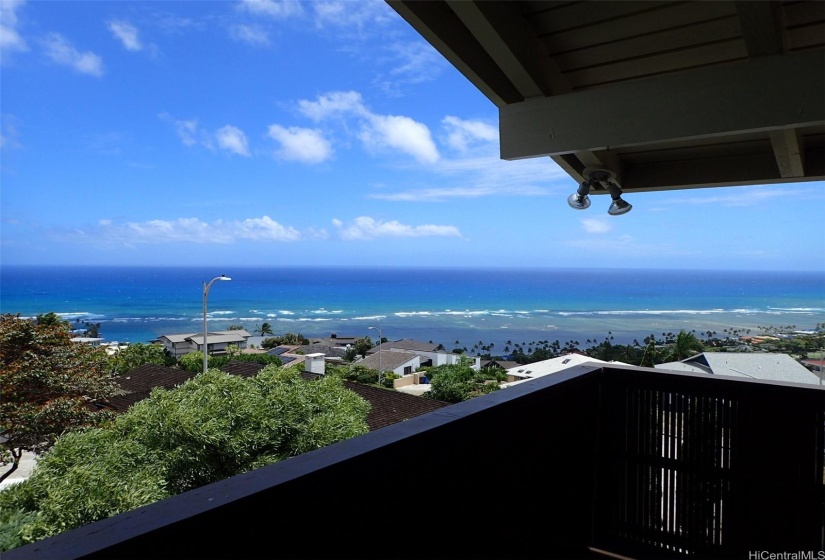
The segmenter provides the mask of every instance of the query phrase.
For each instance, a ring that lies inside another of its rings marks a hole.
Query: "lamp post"
[[[381,376],[382,372],[381,367],[381,350],[380,346],[382,343],[382,336],[380,327],[375,327],[371,326],[367,329],[373,330],[377,330],[379,335],[378,356],[378,384],[381,385]]]
[[[207,321],[207,303],[209,290],[215,281],[228,281],[232,279],[222,274],[221,276],[213,278],[208,284],[203,280],[203,372],[207,372],[208,362],[208,347],[207,340],[208,336]]]

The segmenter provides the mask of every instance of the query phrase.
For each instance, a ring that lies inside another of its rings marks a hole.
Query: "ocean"
[[[275,334],[298,333],[308,336],[377,336],[377,329],[389,340],[408,338],[444,344],[449,349],[494,343],[494,353],[508,344],[541,341],[601,341],[612,335],[614,343],[627,344],[651,334],[695,330],[699,333],[736,329],[756,334],[763,326],[792,326],[806,331],[825,321],[825,273],[817,272],[491,268],[487,269],[339,267],[90,267],[0,266],[0,312],[30,316],[53,311],[80,328],[84,321],[101,324],[100,331],[106,342],[147,342],[163,334],[202,332],[204,282],[225,273],[232,281],[213,283],[208,296],[209,330],[218,330],[240,324],[252,333],[268,322]]]

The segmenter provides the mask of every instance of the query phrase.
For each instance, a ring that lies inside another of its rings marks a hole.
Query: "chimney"
[[[325,354],[321,353],[313,353],[305,355],[305,371],[316,374],[323,375],[325,374]]]

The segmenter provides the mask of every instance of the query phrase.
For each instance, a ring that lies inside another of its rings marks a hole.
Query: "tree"
[[[67,328],[69,327],[69,323],[61,319],[57,314],[53,312],[49,312],[49,313],[37,315],[36,320],[36,324],[40,326],[64,326]]]
[[[269,349],[282,345],[305,345],[309,344],[309,340],[301,334],[287,333],[281,336],[265,338],[261,343],[262,348]]]
[[[117,386],[109,374],[108,360],[104,351],[85,345],[71,342],[69,329],[63,324],[45,323],[41,325],[14,315],[7,314],[0,317],[0,428],[3,439],[3,462],[11,462],[11,468],[0,476],[0,482],[17,469],[24,450],[40,454],[48,450],[60,435],[68,431],[100,424],[111,418],[111,413],[95,410],[88,403],[108,398],[116,392]]]
[[[270,335],[274,335],[274,333],[271,326],[269,322],[264,322],[261,326],[256,329],[256,332],[262,336]]]
[[[363,337],[354,342],[354,346],[355,353],[362,356],[366,356],[368,351],[373,347],[372,340],[368,337]]]
[[[120,350],[113,355],[109,357],[109,361],[112,373],[118,375],[128,372],[142,365],[150,364],[170,366],[175,364],[175,359],[167,355],[165,348],[161,345],[157,344],[150,344],[137,343],[128,346]]]
[[[667,358],[667,361],[680,361],[703,351],[704,347],[701,341],[697,338],[693,332],[680,331],[673,340],[673,346]]]
[[[36,511],[35,520],[25,519],[20,533],[24,541],[30,542],[160,500],[164,498],[365,433],[369,404],[332,376],[313,381],[304,380],[296,368],[285,370],[269,366],[254,378],[235,377],[216,370],[197,375],[174,390],[155,389],[149,398],[137,403],[108,426],[67,434],[41,459],[32,477],[0,493],[0,511],[14,511],[23,516]]]
[[[203,368],[203,352],[198,350],[196,351],[189,352],[178,358],[178,365],[184,370],[197,373],[198,372],[202,372]],[[207,365],[211,366],[215,357],[212,356],[207,356]]]
[[[425,394],[429,398],[454,403],[470,399],[499,389],[498,382],[504,379],[504,374],[494,368],[490,368],[477,372],[470,367],[468,359],[460,359],[459,364],[442,365],[427,369],[427,375],[430,379],[431,390]]]

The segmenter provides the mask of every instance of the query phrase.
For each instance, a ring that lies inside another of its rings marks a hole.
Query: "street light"
[[[207,323],[207,302],[209,290],[214,282],[219,280],[222,281],[228,281],[232,279],[222,274],[221,276],[213,278],[208,284],[203,280],[203,372],[207,372],[208,362],[208,347],[207,340],[208,336]]]
[[[380,346],[382,343],[382,336],[380,327],[375,327],[371,326],[367,329],[373,330],[377,330],[379,335],[378,356],[378,384],[381,385],[381,376],[382,372],[381,367],[381,350]]]

